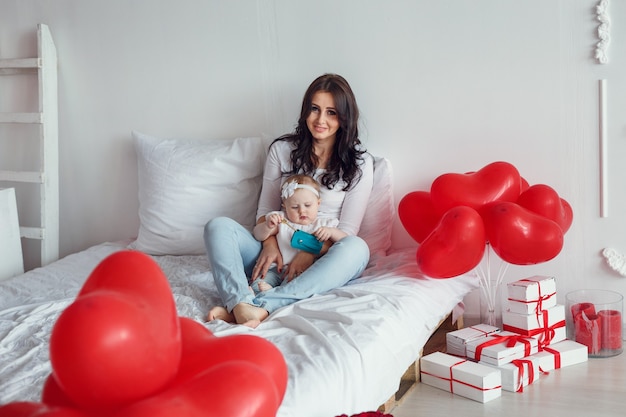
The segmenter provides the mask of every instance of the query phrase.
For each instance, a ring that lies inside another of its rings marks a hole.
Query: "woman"
[[[247,230],[232,219],[221,217],[209,221],[204,228],[204,239],[215,282],[225,307],[216,306],[209,311],[208,320],[219,319],[255,327],[271,313],[281,307],[343,285],[363,272],[369,260],[369,250],[366,244],[357,234],[366,209],[373,182],[373,159],[361,146],[358,136],[358,109],[354,95],[347,81],[339,75],[325,74],[314,80],[304,95],[299,121],[294,132],[278,138],[270,146],[263,176],[263,184],[257,212],[257,224],[265,221],[263,214],[280,209],[281,201],[280,187],[286,177],[298,173],[310,175],[322,184],[319,217],[339,217],[339,228],[349,236],[336,243],[326,241],[319,256],[300,251],[284,269],[282,258],[274,235],[261,243]],[[286,276],[287,283],[255,296],[249,289],[248,278],[264,277],[273,263]]]

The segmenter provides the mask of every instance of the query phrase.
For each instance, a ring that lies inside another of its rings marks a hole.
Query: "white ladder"
[[[38,56],[34,58],[16,59],[0,59],[0,75],[9,75],[36,71],[38,75],[38,112],[26,113],[0,113],[0,123],[21,124],[34,124],[39,126],[39,171],[16,171],[0,170],[0,181],[38,184],[40,192],[40,225],[28,227],[20,225],[20,234],[22,238],[40,240],[40,259],[41,267],[59,259],[59,189],[58,132],[57,65],[56,49],[48,25],[37,24]]]

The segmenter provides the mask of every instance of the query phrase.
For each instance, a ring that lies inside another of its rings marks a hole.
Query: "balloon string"
[[[508,269],[509,265],[509,263],[502,261],[499,269],[497,283],[498,286],[502,284],[504,276],[506,273]]]
[[[495,311],[496,297],[498,288],[502,283],[509,266],[509,264],[505,262],[501,261],[495,281],[491,279],[491,246],[487,243],[485,258],[486,268],[479,264],[476,272],[479,278],[481,291],[487,302],[487,307],[489,311]]]
[[[479,264],[476,271],[479,277],[480,283],[480,288],[482,293],[484,297],[487,301],[489,310],[491,308],[490,285],[490,281],[489,277],[490,271],[490,267],[489,244],[487,244],[487,250],[485,255],[486,265],[486,269],[483,268],[482,264]]]

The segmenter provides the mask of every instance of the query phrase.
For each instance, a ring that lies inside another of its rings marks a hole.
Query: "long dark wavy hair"
[[[329,161],[326,172],[320,179],[321,184],[331,189],[341,180],[345,181],[344,191],[349,190],[360,178],[362,174],[358,164],[366,150],[361,146],[358,129],[359,112],[355,97],[349,84],[342,76],[335,74],[324,74],[313,81],[304,94],[300,116],[294,132],[280,137],[275,140],[284,140],[295,143],[295,148],[291,153],[292,170],[291,175],[302,172],[309,175],[313,174],[318,164],[318,159],[313,150],[313,138],[307,126],[306,121],[312,110],[312,98],[318,92],[326,92],[332,94],[335,104],[335,109],[338,115],[339,125],[332,155]]]

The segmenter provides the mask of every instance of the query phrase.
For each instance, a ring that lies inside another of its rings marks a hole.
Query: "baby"
[[[313,234],[318,241],[323,242],[328,240],[336,242],[345,237],[346,233],[337,228],[339,221],[335,218],[318,218],[318,211],[320,204],[320,184],[310,176],[298,174],[287,178],[281,187],[282,211],[275,211],[266,214],[266,221],[255,226],[253,233],[257,240],[262,241],[275,234],[282,257],[284,265],[289,264],[299,250],[291,246],[291,239],[296,229]],[[273,266],[264,278],[258,278],[250,286],[255,293],[268,290],[282,283],[283,278]]]

